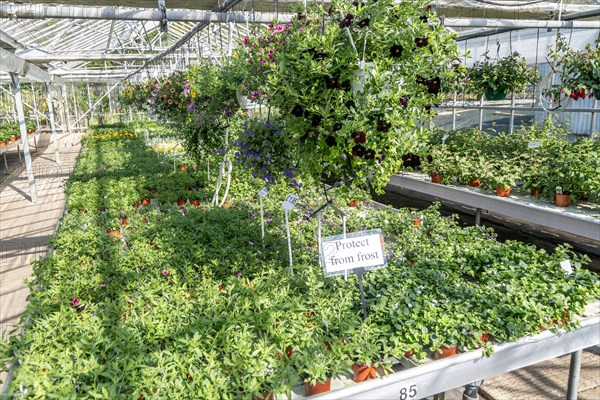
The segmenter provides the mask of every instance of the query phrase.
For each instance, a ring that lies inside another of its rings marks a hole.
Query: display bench
[[[576,330],[568,332],[561,330],[548,330],[521,339],[512,343],[498,344],[493,346],[494,354],[484,358],[482,349],[459,354],[455,356],[414,366],[407,360],[402,361],[403,368],[398,372],[379,378],[355,384],[349,384],[345,387],[320,395],[309,397],[316,400],[348,399],[373,400],[406,400],[421,399],[451,390],[464,385],[465,389],[462,399],[477,398],[477,390],[484,379],[568,354],[572,353],[567,399],[576,399],[581,361],[581,350],[600,345],[600,299],[588,305],[584,314],[579,321],[580,325]],[[332,388],[338,386],[332,383]]]
[[[600,206],[560,208],[546,202],[538,201],[524,194],[511,195],[510,197],[499,197],[479,189],[432,183],[429,177],[424,175],[403,173],[393,175],[389,183],[388,188],[396,187],[426,194],[440,199],[474,208],[476,212],[476,222],[479,223],[482,210],[486,210],[490,213],[518,220],[525,223],[563,232],[593,241],[600,241]]]
[[[22,139],[18,139],[17,141],[11,142],[4,146],[0,146],[0,153],[3,157],[6,170],[8,170],[8,165],[6,155],[7,153],[16,149],[19,156],[19,164],[23,163],[21,154],[22,150]],[[40,136],[42,134],[41,131],[37,131],[34,133],[26,135],[29,142],[31,146],[32,142],[36,153],[37,151],[37,143]]]

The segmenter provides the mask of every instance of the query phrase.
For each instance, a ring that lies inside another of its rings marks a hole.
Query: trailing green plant
[[[470,68],[467,73],[468,85],[468,90],[473,93],[479,95],[495,93],[497,94],[514,92],[521,92],[530,84],[532,84],[539,80],[539,75],[537,71],[528,67],[525,58],[520,56],[519,52],[514,52],[506,57],[498,59],[494,59],[489,56],[488,52],[483,53],[483,59]]]

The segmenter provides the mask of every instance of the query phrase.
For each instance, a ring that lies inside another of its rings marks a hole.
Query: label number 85
[[[400,391],[399,400],[404,400],[413,399],[416,397],[417,393],[416,385],[412,385],[409,387],[403,387]]]

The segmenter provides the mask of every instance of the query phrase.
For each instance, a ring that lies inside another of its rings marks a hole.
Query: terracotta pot
[[[413,356],[414,354],[414,349],[411,349],[409,350],[404,353],[404,357],[409,358]]]
[[[418,226],[420,226],[422,222],[421,219],[417,219],[413,221],[413,225]]]
[[[148,206],[150,203],[150,199],[146,198],[143,198],[141,201],[141,205],[146,206]]]
[[[0,143],[0,147],[4,146],[8,143],[7,142],[3,142],[5,141],[1,142]]]
[[[181,208],[183,208],[185,206],[186,200],[182,199],[178,199],[180,200],[177,200],[177,205]]]
[[[497,196],[502,197],[508,197],[510,193],[511,189],[510,187],[504,188],[498,185],[496,188],[496,192]]]
[[[190,200],[190,204],[195,207],[199,207],[200,205],[200,201],[198,200]]]
[[[121,221],[122,226],[127,226],[128,222],[128,220],[125,216],[125,218],[122,218]]]
[[[431,181],[434,183],[440,183],[442,181],[442,177],[438,175],[434,175],[431,177]]]
[[[562,207],[569,207],[570,205],[570,195],[564,194],[555,194],[555,200],[554,204],[557,206]]]
[[[377,377],[377,373],[376,369],[373,365],[369,366],[363,364],[355,363],[352,365],[353,375],[353,379],[356,383],[376,378]]]
[[[331,390],[331,379],[326,380],[328,381],[322,382],[318,382],[314,385],[310,385],[308,382],[305,382],[305,391],[307,396],[310,396],[323,393],[328,392]]]
[[[434,351],[434,356],[435,360],[436,360],[453,356],[457,354],[458,354],[458,347],[456,346],[449,347],[443,346],[439,348],[442,352],[440,355],[439,351]]]
[[[358,201],[355,199],[347,203],[348,207],[357,207],[358,205]]]
[[[179,171],[184,172],[188,169],[187,168],[185,165],[179,165],[178,168]]]
[[[475,179],[471,179],[469,183],[469,186],[474,187],[479,187],[481,183],[479,178],[473,178]]]
[[[107,232],[108,235],[114,239],[112,240],[118,240],[120,236],[120,229],[113,229],[115,230],[108,229]]]
[[[536,196],[541,194],[542,193],[542,189],[537,187],[533,187],[530,189],[530,193],[532,196]]]
[[[17,140],[17,137],[14,135],[10,137],[10,142],[13,142]]]
[[[266,391],[268,392],[263,392],[260,396],[256,396],[255,395],[254,400],[275,400],[275,399],[274,395],[270,392]]]

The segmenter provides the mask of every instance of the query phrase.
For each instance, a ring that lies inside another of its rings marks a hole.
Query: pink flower
[[[274,24],[269,24],[268,27],[269,30],[273,30],[274,28]]]
[[[101,287],[106,287],[106,284],[105,283],[101,283],[100,286]]]
[[[275,28],[276,32],[282,32],[284,29],[285,28],[281,25],[279,25]]]
[[[301,29],[300,27],[298,30],[298,33],[302,33],[303,31],[302,27]]]
[[[249,39],[246,37],[242,39],[242,44],[247,44],[247,43]]]
[[[284,42],[280,39],[278,39],[277,42],[278,44],[282,44]]]
[[[163,275],[166,276],[170,274],[170,271],[166,269],[163,269],[162,272]]]
[[[73,307],[77,307],[79,303],[79,299],[77,297],[73,297],[75,298],[72,298],[71,303]]]
[[[251,93],[251,98],[254,99],[258,98],[259,94],[257,91],[255,91]]]
[[[261,60],[261,64],[265,64],[266,62],[266,60]]]

